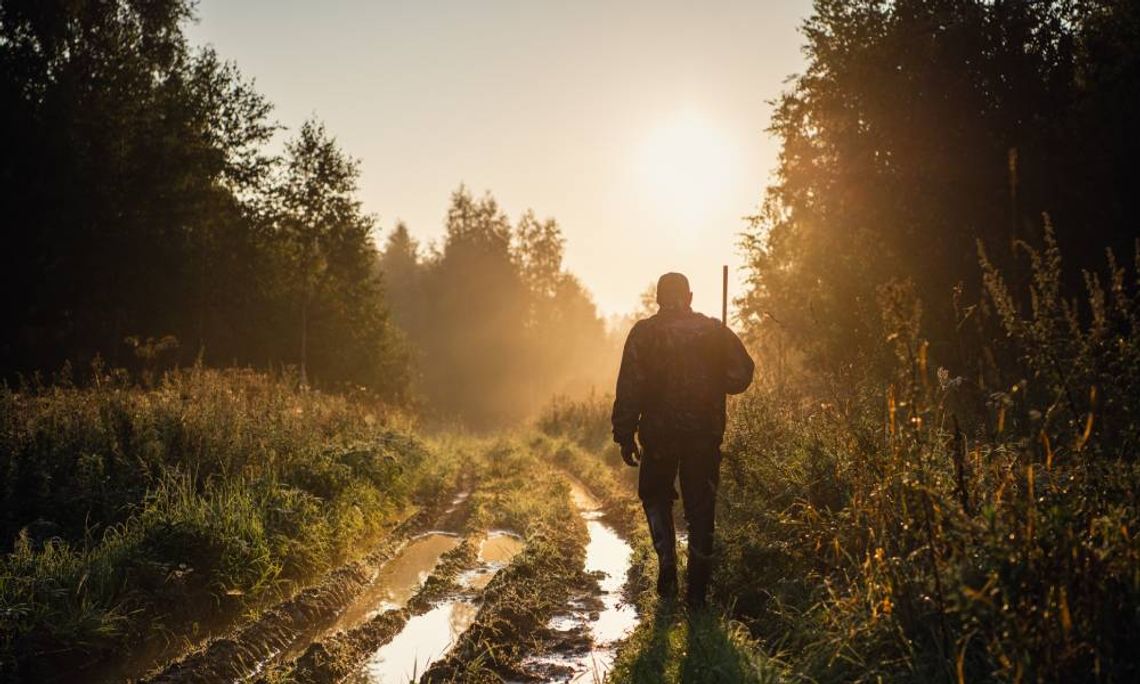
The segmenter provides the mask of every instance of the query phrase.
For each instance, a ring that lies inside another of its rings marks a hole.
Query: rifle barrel
[[[722,271],[722,322],[725,327],[728,327],[727,316],[727,310],[728,302],[727,298],[728,290],[728,266],[724,264]]]

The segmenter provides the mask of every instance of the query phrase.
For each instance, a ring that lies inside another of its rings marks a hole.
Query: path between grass
[[[751,636],[745,626],[726,617],[725,611],[714,605],[705,613],[691,617],[680,605],[664,606],[655,595],[656,560],[636,496],[634,471],[628,471],[607,453],[591,452],[568,440],[550,439],[536,443],[536,448],[547,453],[553,461],[582,481],[601,499],[607,511],[607,518],[627,536],[634,551],[626,591],[641,613],[641,623],[618,649],[617,660],[606,681],[614,684],[701,683],[764,683],[794,680],[779,663],[769,658]],[[682,553],[682,581],[685,560]]]

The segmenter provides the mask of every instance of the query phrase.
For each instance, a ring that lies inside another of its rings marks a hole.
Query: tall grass
[[[562,396],[556,397],[547,405],[537,421],[536,427],[546,435],[553,437],[566,437],[589,449],[599,449],[611,442],[610,414],[613,403],[613,395],[592,393],[585,397],[577,399]]]
[[[72,669],[115,652],[138,640],[184,630],[189,623],[239,611],[274,588],[304,580],[344,559],[358,543],[380,533],[415,499],[429,497],[455,480],[458,463],[431,453],[423,444],[390,426],[399,422],[377,407],[297,388],[294,382],[251,372],[193,369],[167,374],[152,390],[133,386],[121,375],[97,369],[91,382],[79,389],[67,383],[0,391],[0,490],[3,494],[0,543],[6,552],[0,564],[0,674],[27,677],[64,662]]]
[[[1090,274],[1084,306],[1060,296],[1061,258],[1051,234],[1042,252],[1031,250],[1029,306],[1022,308],[999,272],[983,259],[988,306],[997,325],[982,323],[977,365],[967,377],[932,365],[904,287],[883,293],[892,328],[883,335],[896,348],[898,373],[892,382],[864,387],[849,404],[804,404],[762,389],[737,406],[728,438],[719,532],[723,557],[716,593],[801,672],[821,681],[1134,681],[1140,674],[1140,560],[1137,446],[1140,368],[1140,331],[1135,286],[1113,262],[1106,287]]]

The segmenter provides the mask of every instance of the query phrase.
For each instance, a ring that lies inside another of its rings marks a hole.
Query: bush
[[[611,442],[611,426],[610,417],[613,400],[612,395],[596,395],[592,393],[585,398],[576,400],[565,397],[555,397],[546,408],[538,420],[537,426],[540,431],[552,437],[568,437],[587,449],[599,448]]]
[[[760,387],[736,406],[727,440],[718,534],[724,559],[715,590],[757,634],[783,650],[795,668],[820,681],[959,680],[1136,681],[1140,630],[1140,542],[1137,538],[1140,468],[1136,460],[1140,335],[1137,299],[1122,270],[1112,263],[1107,289],[1091,274],[1085,311],[1060,296],[1060,255],[1050,235],[1042,252],[1031,250],[1029,312],[1021,311],[1000,274],[984,260],[989,307],[997,320],[980,322],[979,370],[964,377],[930,365],[905,286],[883,290],[884,318],[894,326],[884,333],[897,354],[899,371],[893,382],[863,386],[847,402],[799,403]]]
[[[7,552],[0,566],[0,675],[33,673],[39,653],[93,661],[124,648],[131,640],[152,637],[208,616],[240,611],[283,583],[305,580],[343,560],[358,543],[378,535],[411,501],[432,495],[456,476],[456,463],[434,458],[421,443],[388,427],[382,409],[299,388],[289,380],[250,372],[195,369],[170,373],[151,391],[132,386],[121,375],[98,370],[90,386],[82,389],[67,384],[0,391],[0,487],[4,503],[0,525]]]

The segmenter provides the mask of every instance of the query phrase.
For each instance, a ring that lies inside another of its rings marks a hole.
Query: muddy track
[[[457,497],[450,510],[425,511],[401,524],[385,542],[363,559],[334,571],[318,584],[264,613],[259,619],[230,636],[215,641],[161,671],[150,682],[255,680],[260,681],[338,682],[401,681],[413,672],[426,682],[536,682],[540,681],[587,682],[603,679],[612,663],[615,647],[636,625],[637,615],[630,599],[637,590],[626,582],[634,576],[632,552],[623,535],[633,522],[625,492],[604,490],[604,499],[595,498],[580,481],[562,470],[542,471],[549,475],[534,484],[540,508],[526,518],[526,549],[510,554],[507,565],[488,563],[483,547],[496,533],[471,530],[471,501]],[[389,593],[395,568],[405,566],[418,557],[419,580],[405,581],[399,598]],[[467,537],[459,538],[452,532],[467,528]]]
[[[571,499],[587,527],[589,539],[586,550],[585,573],[591,579],[588,591],[579,593],[550,620],[543,631],[549,644],[524,661],[529,672],[538,676],[542,681],[599,682],[604,680],[614,661],[617,647],[636,627],[639,617],[634,599],[637,589],[630,584],[630,579],[638,574],[634,572],[634,554],[624,535],[619,533],[618,526],[628,522],[616,500],[607,505],[591,493],[582,482],[570,476]]]
[[[453,549],[444,554],[439,563],[424,584],[409,601],[406,607],[388,610],[346,631],[337,632],[312,644],[292,663],[286,663],[264,677],[264,681],[282,678],[302,682],[339,682],[358,670],[371,653],[389,642],[415,616],[424,614],[444,598],[461,590],[456,580],[460,573],[474,565],[478,556],[473,539],[465,539]]]
[[[483,605],[470,628],[460,636],[454,648],[423,675],[422,682],[540,682],[601,681],[612,664],[617,643],[636,627],[637,616],[627,587],[632,551],[613,527],[600,521],[607,512],[577,479],[566,477],[575,511],[580,518],[574,534],[552,529],[551,538],[518,564],[507,569],[488,586]]]
[[[589,579],[581,570],[581,547],[577,546],[566,553],[549,553],[541,551],[508,568],[492,581],[484,593],[482,605],[472,624],[458,639],[449,653],[424,673],[422,682],[499,682],[505,680],[537,681],[526,669],[523,662],[527,655],[542,644],[546,622],[561,608],[572,595],[588,590]]]
[[[458,526],[466,512],[464,494],[451,501],[447,496],[419,511],[395,527],[376,548],[361,559],[348,563],[327,574],[320,582],[299,592],[289,599],[262,612],[257,619],[226,636],[211,641],[141,681],[155,683],[236,681],[254,676],[273,662],[276,657],[310,638],[332,623],[345,607],[376,578],[376,569],[392,558],[409,539],[420,532],[439,526]],[[469,492],[469,485],[461,490]]]

